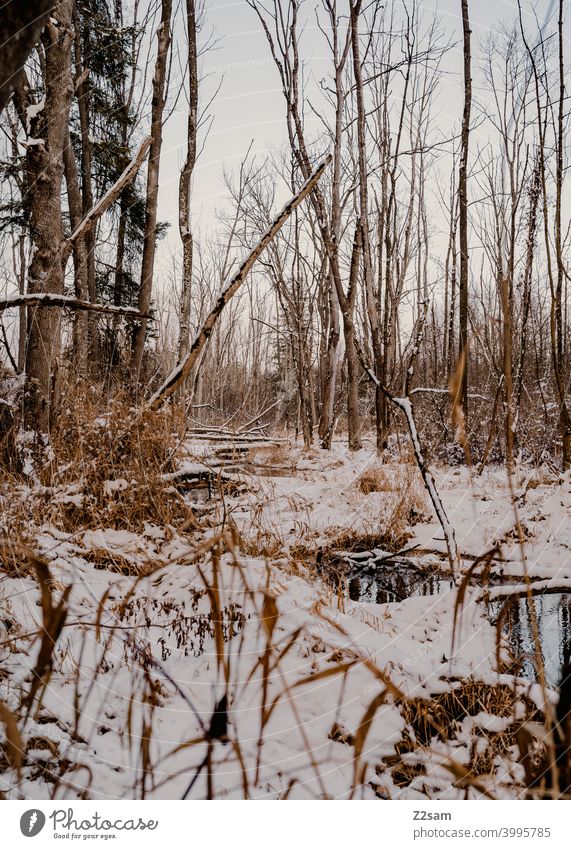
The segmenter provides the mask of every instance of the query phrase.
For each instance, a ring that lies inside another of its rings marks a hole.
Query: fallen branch
[[[237,271],[223,289],[218,299],[195,338],[187,354],[177,365],[160,388],[152,395],[147,406],[152,410],[158,410],[167,398],[183,385],[209,338],[218,319],[226,305],[242,284],[257,259],[279,231],[285,222],[301,202],[314,188],[331,160],[329,155],[307,179],[296,195],[289,200],[264,235],[243,261]]]
[[[571,578],[559,578],[557,576],[549,579],[530,581],[529,583],[511,584],[506,584],[499,586],[492,587],[482,594],[478,600],[484,600],[495,601],[504,600],[508,598],[527,598],[529,594],[536,595],[567,593],[571,592]]]
[[[379,388],[386,398],[402,412],[405,418],[411,439],[416,462],[443,532],[451,568],[454,572],[459,564],[460,558],[457,546],[454,529],[450,523],[437,489],[435,481],[421,447],[411,402],[409,386],[413,376],[415,359],[421,343],[424,321],[421,317],[419,327],[415,329],[416,338],[408,369],[406,373],[404,389],[405,393],[404,397],[395,397],[378,378],[373,370],[366,360],[362,348],[355,337],[355,345],[359,360],[365,372],[374,385]]]
[[[401,549],[395,552],[389,552],[379,549],[374,549],[361,552],[353,552],[341,551],[335,552],[335,556],[339,557],[346,561],[348,565],[353,567],[350,577],[355,577],[369,570],[373,571],[383,564],[394,562],[395,565],[404,566],[414,569],[420,578],[426,577],[419,568],[418,564],[413,560],[403,556],[420,548],[418,543],[413,546]]]
[[[434,478],[422,451],[414,418],[411,402],[409,398],[397,398],[387,392],[387,396],[401,411],[405,417],[409,431],[417,464],[443,532],[446,543],[450,565],[453,570],[459,565],[459,555],[453,527],[450,523],[438,492]]]
[[[239,432],[243,433],[248,431],[248,428],[252,425],[262,417],[281,403],[283,399],[279,398],[276,401],[252,418],[241,427],[239,428]],[[258,426],[263,427],[265,426]],[[258,429],[260,428],[253,428]]]
[[[19,306],[30,306],[66,308],[118,315],[123,315],[135,318],[151,318],[140,314],[136,308],[92,303],[68,296],[50,293],[29,293],[0,300],[0,311]]]
[[[97,220],[118,198],[123,190],[135,177],[144,161],[152,140],[149,135],[143,141],[136,155],[124,170],[115,183],[85,216],[71,235],[64,244],[62,257],[64,264],[70,256],[74,244],[79,237],[89,232]]]
[[[257,435],[250,432],[245,434],[228,431],[217,431],[213,429],[200,429],[194,428],[189,430],[189,435],[191,439],[227,443],[233,448],[240,444],[245,445],[289,445],[290,441],[286,438],[273,437],[262,435]]]

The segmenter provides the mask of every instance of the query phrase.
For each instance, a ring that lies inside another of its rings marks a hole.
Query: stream
[[[372,570],[348,576],[348,596],[354,601],[381,604],[400,602],[412,597],[422,597],[437,596],[455,587],[451,577],[436,573],[425,574],[416,569],[399,564],[383,564]],[[562,667],[571,660],[571,593],[547,593],[533,596],[538,622],[541,649],[547,682],[549,686],[557,686],[560,680]],[[527,598],[520,598],[511,605],[503,627],[509,649],[519,667],[516,673],[531,680],[536,680],[534,660],[534,645]],[[504,602],[493,601],[488,606],[488,617],[494,625]]]

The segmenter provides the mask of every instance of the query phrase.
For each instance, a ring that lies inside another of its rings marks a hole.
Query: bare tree
[[[29,207],[30,233],[33,255],[28,271],[28,291],[32,293],[64,293],[64,270],[61,253],[64,240],[61,199],[64,155],[67,144],[69,114],[74,88],[71,72],[71,49],[73,41],[73,20],[74,0],[61,0],[45,28],[43,38],[45,57],[43,65],[43,99],[38,102],[31,102],[30,86],[24,72],[20,74],[16,91],[16,102],[22,124],[28,135],[26,158],[26,202]],[[35,428],[48,429],[56,393],[56,376],[60,346],[60,318],[56,313],[36,307],[28,309],[28,338],[26,356],[26,371],[28,379],[29,401],[27,406],[28,422]]]

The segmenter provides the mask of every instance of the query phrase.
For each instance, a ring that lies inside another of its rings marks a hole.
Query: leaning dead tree
[[[144,162],[153,139],[149,135],[141,143],[135,156],[125,168],[114,184],[106,193],[85,215],[71,234],[64,245],[61,258],[65,262],[70,255],[74,246],[79,239],[91,231],[97,221],[117,200],[127,185],[133,181]]]
[[[223,290],[194,339],[187,354],[177,365],[160,388],[155,393],[148,402],[148,407],[152,410],[158,410],[167,398],[183,385],[211,335],[214,327],[226,305],[244,282],[249,272],[258,258],[270,243],[293,212],[315,187],[332,158],[328,156],[310,175],[296,194],[285,205],[271,225],[245,259]]]

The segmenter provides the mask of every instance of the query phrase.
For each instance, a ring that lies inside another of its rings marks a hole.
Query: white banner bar
[[[165,801],[128,801],[5,802],[0,806],[1,846],[7,848],[82,845],[94,843],[126,849],[138,847],[230,849],[243,846],[253,849],[348,849],[355,846],[389,847],[393,849],[441,849],[457,847],[517,847],[521,849],[568,849],[571,844],[570,826],[571,802],[475,801],[432,802],[329,802],[325,808],[321,802]]]

